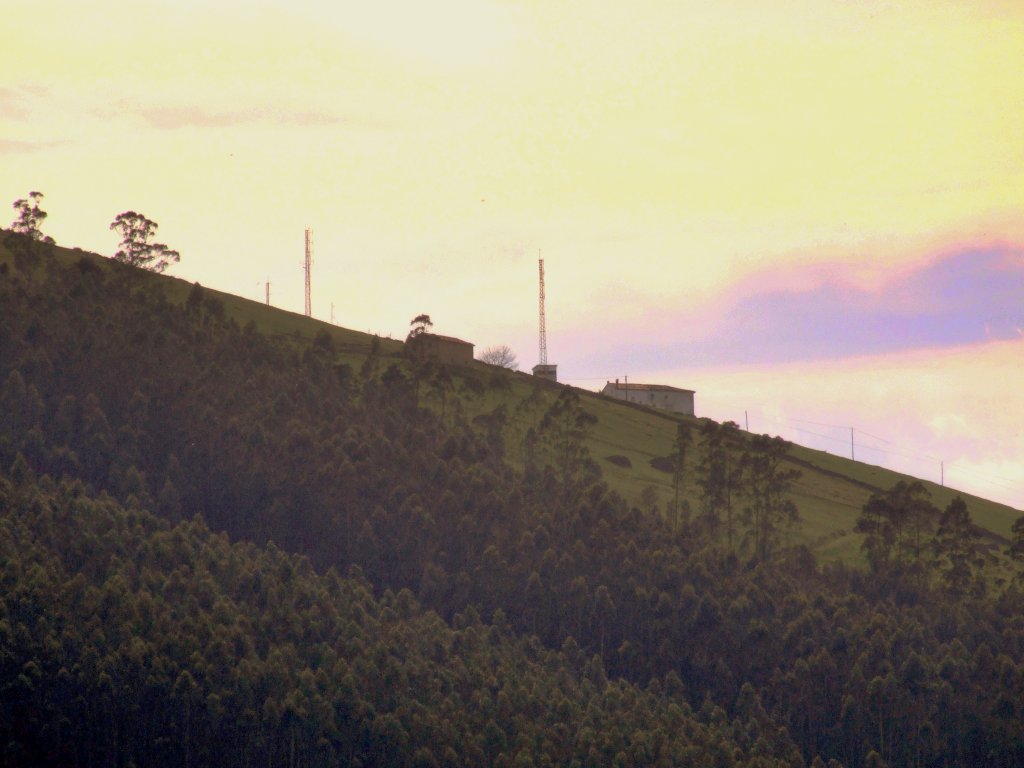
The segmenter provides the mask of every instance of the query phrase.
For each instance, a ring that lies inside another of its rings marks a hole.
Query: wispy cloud
[[[20,91],[13,88],[4,87],[0,87],[0,118],[16,120],[25,120],[28,116],[29,112],[24,102],[23,96]]]
[[[27,121],[32,117],[34,104],[47,95],[47,88],[38,85],[29,83],[23,83],[16,86],[0,86],[0,119],[6,119],[18,121]]]
[[[650,368],[677,366],[683,360],[693,367],[763,364],[832,359],[932,348],[943,348],[1017,337],[1024,318],[1020,298],[1024,293],[1024,249],[992,248],[959,251],[923,265],[874,288],[865,288],[839,274],[823,275],[820,266],[794,272],[789,282],[802,288],[757,290],[757,277],[747,283],[741,296],[725,306],[707,308],[700,312],[669,312],[661,319],[663,327],[679,328],[679,334],[660,343],[645,342],[638,329],[634,339],[620,338],[591,355],[590,365],[600,367],[626,355],[637,365]],[[765,282],[778,286],[778,274],[765,275]]]
[[[7,154],[22,154],[40,151],[63,145],[69,142],[61,140],[43,141],[36,141],[5,139],[0,139],[0,155]]]
[[[273,124],[303,127],[317,127],[354,123],[358,121],[327,112],[315,111],[289,111],[285,109],[258,107],[234,110],[211,110],[195,106],[158,106],[141,108],[136,111],[153,127],[162,130],[174,130],[187,127],[220,128],[264,122]],[[362,124],[369,125],[369,120]]]

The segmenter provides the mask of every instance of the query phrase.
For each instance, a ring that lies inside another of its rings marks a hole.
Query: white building
[[[603,395],[621,400],[664,409],[691,416],[695,416],[694,403],[695,391],[678,388],[666,385],[630,383],[620,383],[618,379],[613,382],[608,382],[601,392]]]

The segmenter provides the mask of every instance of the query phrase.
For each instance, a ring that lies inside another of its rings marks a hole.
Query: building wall
[[[467,364],[473,361],[473,345],[467,342],[437,336],[430,334],[422,334],[409,340],[410,350],[415,356],[426,359],[430,359],[447,364]]]
[[[549,380],[553,382],[557,382],[557,364],[538,364],[533,367],[532,372],[534,376]]]
[[[688,415],[695,416],[694,392],[682,390],[648,389],[642,389],[626,388],[609,382],[601,392],[606,395],[617,399],[664,409]]]

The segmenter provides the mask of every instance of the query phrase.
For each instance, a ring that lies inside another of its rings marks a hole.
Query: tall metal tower
[[[545,316],[545,289],[544,266],[544,261],[541,257],[538,261],[539,265],[539,365],[547,365],[546,323]]]
[[[532,368],[533,375],[553,381],[557,381],[557,365],[548,364],[547,354],[545,310],[545,291],[544,260],[539,258],[539,363]]]
[[[312,254],[313,247],[312,238],[312,229],[307,227],[305,231],[305,316],[311,317],[311,276]]]

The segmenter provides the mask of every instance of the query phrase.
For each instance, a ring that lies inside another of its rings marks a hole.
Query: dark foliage
[[[281,636],[258,624],[207,664],[209,620],[221,593],[242,604],[218,566],[205,566],[213,584],[203,593],[193,564],[183,571],[181,589],[164,588],[181,563],[151,558],[151,547],[131,545],[116,556],[152,573],[167,611],[203,641],[168,667],[175,678],[146,704],[194,729],[196,753],[166,753],[172,763],[225,761],[214,736],[224,699],[243,701],[239,755],[273,742],[273,764],[358,759],[366,764],[497,764],[501,761],[641,765],[687,761],[647,743],[675,727],[688,736],[691,713],[723,739],[720,759],[707,738],[690,762],[748,762],[836,760],[854,767],[876,757],[895,766],[1024,762],[1024,600],[1011,588],[996,596],[970,589],[970,552],[951,543],[967,527],[960,509],[950,509],[934,538],[925,521],[892,541],[880,527],[876,564],[923,564],[932,539],[948,542],[933,567],[956,573],[936,586],[918,570],[819,568],[808,551],[782,547],[776,533],[792,512],[781,503],[770,452],[749,481],[734,427],[706,427],[703,453],[691,462],[703,494],[696,519],[643,514],[607,489],[582,443],[592,419],[574,392],[540,389],[531,396],[546,405],[542,420],[528,424],[513,401],[470,421],[465,406],[487,390],[456,373],[371,352],[364,360],[345,359],[325,340],[270,339],[236,325],[197,285],[184,305],[169,305],[157,283],[51,261],[44,277],[14,270],[0,279],[0,462],[20,484],[44,475],[71,482],[48,492],[45,484],[5,510],[13,524],[81,482],[90,505],[127,515],[131,536],[180,536],[184,549],[218,541],[218,556],[259,560],[261,577],[308,561],[307,583],[323,586],[355,566],[363,576],[343,586],[362,595],[332,609],[346,622],[392,610],[402,639],[448,633],[442,647],[470,625],[507,643],[507,661],[455,652],[423,658],[467,668],[457,687],[478,743],[413,727],[416,716],[456,726],[464,711],[428,697],[398,718],[404,678],[382,674],[371,709],[352,709],[354,722],[377,724],[345,734],[341,753],[320,729],[313,689],[324,699],[338,696],[337,658],[351,669],[360,655],[319,632],[302,599],[281,596]],[[60,675],[49,655],[73,666],[94,644],[115,659],[70,695],[15,711],[10,743],[44,743],[77,714],[59,707],[110,687],[130,664],[118,649],[130,640],[93,641],[59,652],[41,640],[23,643],[11,629],[0,641],[13,673],[34,662],[49,687]],[[98,590],[117,572],[132,591],[142,582],[116,568],[93,578],[85,569],[104,536],[85,547],[67,526],[53,535],[20,535],[18,549],[38,545],[45,580],[31,611],[61,612],[61,580]],[[280,642],[281,697],[260,686],[224,696],[206,682],[242,665],[248,641],[263,664]],[[514,669],[528,649],[542,662],[530,696],[509,690],[503,703],[483,706],[503,690],[496,668]],[[577,684],[571,680],[592,680],[594,697],[577,700],[588,713],[561,732],[546,706]],[[751,561],[741,560],[738,534],[745,515],[761,526]],[[132,714],[120,710],[95,727],[95,738],[120,744],[125,732],[108,730]],[[410,607],[418,601],[454,628],[393,605],[402,593]],[[56,644],[80,617],[66,613],[52,625]],[[18,564],[4,586],[21,589],[33,570]],[[620,721],[631,740],[601,746]],[[204,526],[267,549],[229,544]],[[512,451],[523,454],[523,472],[504,461]],[[686,468],[682,436],[672,471]],[[124,637],[143,636],[144,624],[128,623]],[[608,702],[606,677],[623,679]],[[31,719],[36,710],[56,713],[54,722]],[[244,602],[247,621],[264,609]],[[761,498],[747,482],[767,482]]]
[[[734,766],[783,766],[798,755],[759,713],[731,721],[715,707],[696,712],[655,685],[645,692],[623,681],[609,681],[599,658],[588,659],[570,643],[561,654],[543,649],[535,639],[515,637],[500,613],[487,625],[471,607],[454,617],[451,627],[422,609],[408,589],[376,597],[356,568],[344,579],[333,570],[318,576],[306,559],[269,546],[261,550],[212,533],[199,518],[173,526],[133,505],[127,509],[108,497],[92,498],[78,481],[39,481],[24,471],[17,479],[0,476],[0,753],[3,765],[430,766],[515,766],[588,764],[677,765],[714,755]]]

